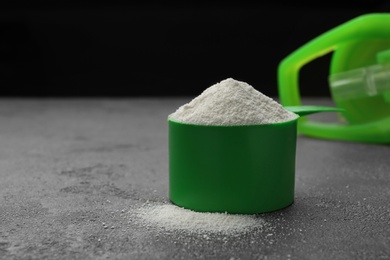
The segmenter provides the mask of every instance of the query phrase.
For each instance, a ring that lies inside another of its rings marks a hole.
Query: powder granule
[[[180,107],[173,113],[167,117],[171,120],[188,124],[225,126],[240,125],[255,125],[276,123],[290,121],[295,119],[299,116],[285,109],[281,105],[271,98],[258,91],[250,85],[244,82],[235,80],[233,78],[229,78],[213,85],[205,90],[190,102]]]
[[[264,220],[253,215],[239,215],[220,213],[197,212],[179,207],[172,204],[160,204],[156,205],[147,205],[136,210],[135,211],[135,216],[144,226],[153,227],[169,231],[185,231],[189,233],[213,233],[234,234],[257,228],[262,228],[265,224]]]

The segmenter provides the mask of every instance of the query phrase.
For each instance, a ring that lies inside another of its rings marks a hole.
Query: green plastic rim
[[[284,208],[293,203],[294,199],[295,173],[295,163],[297,128],[297,120],[275,124],[240,126],[206,126],[185,124],[173,121],[168,119],[169,131],[169,198],[175,205],[196,211],[205,212],[225,212],[235,214],[251,214],[269,212]]]

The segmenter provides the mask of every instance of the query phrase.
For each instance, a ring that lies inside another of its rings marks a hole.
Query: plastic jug
[[[324,123],[311,121],[307,118],[300,118],[298,124],[298,133],[309,136],[320,138],[375,143],[390,143],[390,13],[373,13],[357,17],[326,32],[305,44],[281,61],[278,68],[278,86],[280,103],[285,106],[301,106],[301,99],[299,93],[299,70],[306,64],[323,55],[333,52],[330,66],[329,85],[332,97],[337,107],[345,110],[342,115],[346,122],[332,123]]]

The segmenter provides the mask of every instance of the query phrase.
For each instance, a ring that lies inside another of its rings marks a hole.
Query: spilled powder
[[[211,233],[234,234],[240,233],[251,230],[262,228],[266,224],[264,220],[254,215],[244,215],[220,213],[215,213],[197,212],[179,207],[172,204],[147,204],[134,211],[134,216],[139,223],[143,226],[169,231],[181,231],[198,234]]]
[[[246,82],[238,81],[232,78],[228,78],[213,85],[206,89],[198,96],[188,103],[180,107],[173,113],[167,117],[174,121],[190,124],[205,125],[219,125],[223,126],[236,125],[254,125],[275,123],[284,122],[296,119],[298,115],[286,110],[277,102],[271,98],[261,93]]]

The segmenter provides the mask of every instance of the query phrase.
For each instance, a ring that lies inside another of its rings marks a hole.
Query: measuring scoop
[[[191,210],[203,212],[223,212],[235,214],[251,214],[269,212],[284,208],[292,204],[294,200],[295,166],[297,131],[298,116],[297,119],[285,122],[271,124],[228,126],[210,126],[181,123],[168,118],[169,130],[169,196],[172,203]],[[301,116],[319,112],[342,111],[338,108],[319,106],[296,106],[284,108]]]

